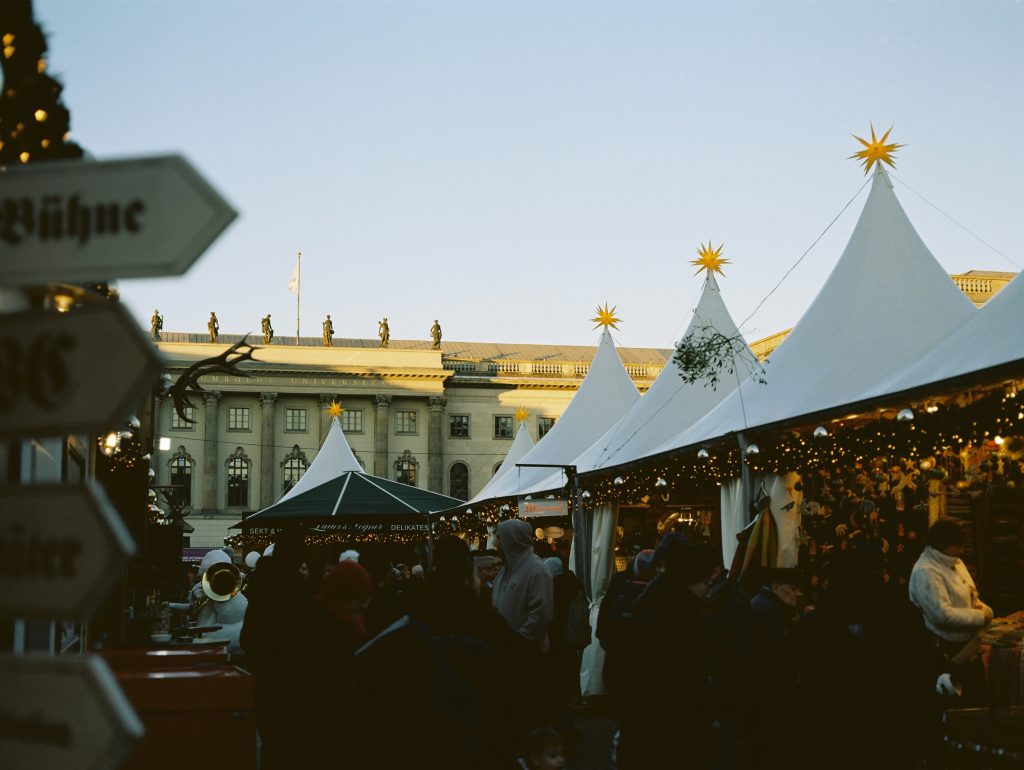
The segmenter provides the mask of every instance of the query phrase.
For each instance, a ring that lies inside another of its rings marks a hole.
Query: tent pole
[[[427,560],[426,571],[428,575],[432,572],[433,564],[434,543],[433,540],[433,523],[430,515],[428,512],[427,517],[428,528],[427,549]]]

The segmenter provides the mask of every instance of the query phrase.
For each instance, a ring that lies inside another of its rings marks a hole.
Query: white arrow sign
[[[153,277],[183,274],[237,215],[233,208],[181,156],[160,156],[128,160],[51,162],[13,166],[0,173],[0,284],[38,284],[54,281],[72,282],[103,281],[113,278]]]
[[[136,742],[144,733],[144,728],[119,687],[107,664],[99,657],[57,657],[30,655],[26,656],[0,656],[0,753],[4,770],[42,770],[47,767],[71,770],[111,770],[119,766]]]
[[[99,433],[116,428],[139,404],[159,378],[162,363],[155,349],[124,308],[113,302],[104,302],[67,313],[39,311],[24,313],[0,314],[0,438],[33,437],[82,433]]]
[[[136,551],[131,536],[99,486],[90,483],[74,485],[44,485],[17,487],[0,487],[0,615],[57,619],[87,618],[104,599],[112,582],[120,579],[124,564]]]

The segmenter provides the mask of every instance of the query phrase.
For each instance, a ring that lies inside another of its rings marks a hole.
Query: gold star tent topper
[[[516,411],[514,416],[516,421],[521,423],[526,420],[529,414],[527,410],[523,407],[519,407]]]
[[[861,160],[866,176],[876,164],[885,163],[895,169],[893,154],[900,148],[906,146],[902,144],[886,143],[893,126],[880,138],[877,138],[873,125],[870,125],[871,137],[870,141],[855,135],[854,138],[863,145],[862,149],[853,154],[848,158]]]
[[[707,270],[709,274],[717,272],[723,276],[722,266],[729,264],[729,260],[721,257],[722,252],[724,248],[724,243],[719,245],[716,250],[713,246],[710,238],[707,245],[701,244],[697,249],[698,259],[689,261],[691,265],[698,267],[695,275],[699,275],[702,271]]]
[[[615,315],[618,306],[613,306],[609,310],[607,301],[602,309],[601,305],[596,307],[596,316],[590,320],[595,323],[595,329],[599,327],[612,328],[618,330],[617,324],[622,320]]]
[[[328,412],[331,417],[340,417],[344,410],[341,404],[336,401],[332,401],[328,408]]]

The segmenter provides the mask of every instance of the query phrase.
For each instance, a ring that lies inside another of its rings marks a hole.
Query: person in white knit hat
[[[339,563],[346,561],[353,561],[357,563],[359,562],[360,556],[359,552],[353,549],[349,549],[341,553],[338,559]]]

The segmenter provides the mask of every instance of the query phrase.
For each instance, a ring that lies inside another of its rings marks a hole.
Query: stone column
[[[266,507],[272,504],[275,498],[274,473],[275,403],[279,394],[268,392],[259,393],[259,399],[261,406],[261,453],[260,476],[260,508]]]
[[[429,411],[428,444],[428,460],[427,464],[428,490],[440,493],[444,492],[444,466],[443,447],[444,443],[443,430],[443,411],[447,401],[446,396],[430,396],[427,400]]]
[[[163,455],[159,450],[159,441],[162,434],[162,406],[166,398],[156,394],[153,399],[152,414],[152,440],[151,453],[152,459],[150,466],[156,474],[155,479],[157,484],[165,484],[165,463]]]
[[[391,478],[388,466],[389,412],[392,395],[379,394],[374,397],[374,434],[375,438],[373,471],[374,475],[386,478]]]
[[[218,391],[208,391],[203,393],[204,409],[204,449],[202,509],[212,512],[218,508],[217,492],[218,466],[218,405],[223,394]]]
[[[324,441],[331,423],[331,418],[327,411],[330,405],[333,401],[337,400],[337,396],[330,394],[320,394],[318,402],[319,408],[319,429],[320,427],[318,447]]]

